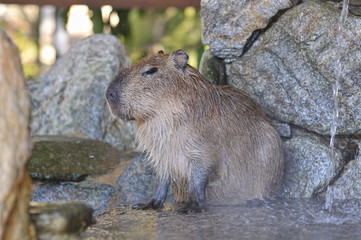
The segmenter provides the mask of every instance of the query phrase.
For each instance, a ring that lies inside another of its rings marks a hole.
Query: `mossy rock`
[[[43,180],[64,181],[79,181],[84,180],[88,175],[96,176],[105,174],[114,169],[120,162],[122,158],[122,152],[103,142],[87,139],[59,136],[37,136],[32,138],[34,143],[33,153],[28,163],[28,166],[30,174],[33,179]]]

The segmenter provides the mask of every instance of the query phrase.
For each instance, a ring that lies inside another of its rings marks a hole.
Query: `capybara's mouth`
[[[121,106],[120,108],[121,104],[118,94],[111,88],[109,86],[106,92],[106,99],[111,113],[114,118],[120,119],[124,121],[130,121],[131,119],[131,117],[130,117],[122,111]]]
[[[119,109],[119,107],[113,105],[111,102],[107,101],[108,103],[109,108],[111,113],[114,118],[119,119],[120,119],[125,122],[135,120],[135,118],[125,113]]]

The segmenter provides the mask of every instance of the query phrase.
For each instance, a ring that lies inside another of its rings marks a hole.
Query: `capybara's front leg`
[[[197,213],[202,212],[205,208],[205,194],[206,188],[208,181],[207,173],[199,169],[195,168],[194,167],[191,176],[189,180],[189,186],[190,202],[185,205],[187,206],[177,209],[176,213],[180,214]]]
[[[161,179],[158,181],[158,185],[154,194],[151,199],[148,203],[138,203],[133,205],[132,208],[134,209],[141,210],[158,209],[162,208],[167,195],[167,193],[170,183],[168,179]]]

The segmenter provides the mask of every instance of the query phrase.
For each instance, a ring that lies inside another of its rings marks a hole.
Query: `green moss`
[[[28,167],[32,178],[44,180],[65,181],[82,181],[86,176],[93,175],[101,175],[106,173],[113,169],[119,162],[121,158],[121,154],[119,151],[108,144],[98,141],[86,139],[50,136],[46,137],[34,137],[34,144],[33,153],[28,163]]]

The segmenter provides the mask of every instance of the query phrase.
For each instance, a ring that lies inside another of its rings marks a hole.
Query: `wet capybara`
[[[157,209],[162,207],[170,184],[174,191],[174,200],[185,205],[179,212],[201,212],[207,204],[236,204],[249,199],[257,198],[261,199],[275,193],[280,186],[283,173],[283,158],[282,141],[277,133],[268,121],[266,115],[258,104],[246,93],[233,87],[213,85],[207,80],[195,69],[187,64],[188,56],[183,50],[178,50],[170,54],[164,54],[161,50],[156,56],[145,58],[134,65],[121,71],[110,84],[106,92],[107,101],[113,115],[125,121],[133,120],[137,122],[136,138],[139,145],[139,150],[145,152],[150,163],[156,172],[158,183],[155,193],[148,203],[133,205],[137,209]]]

